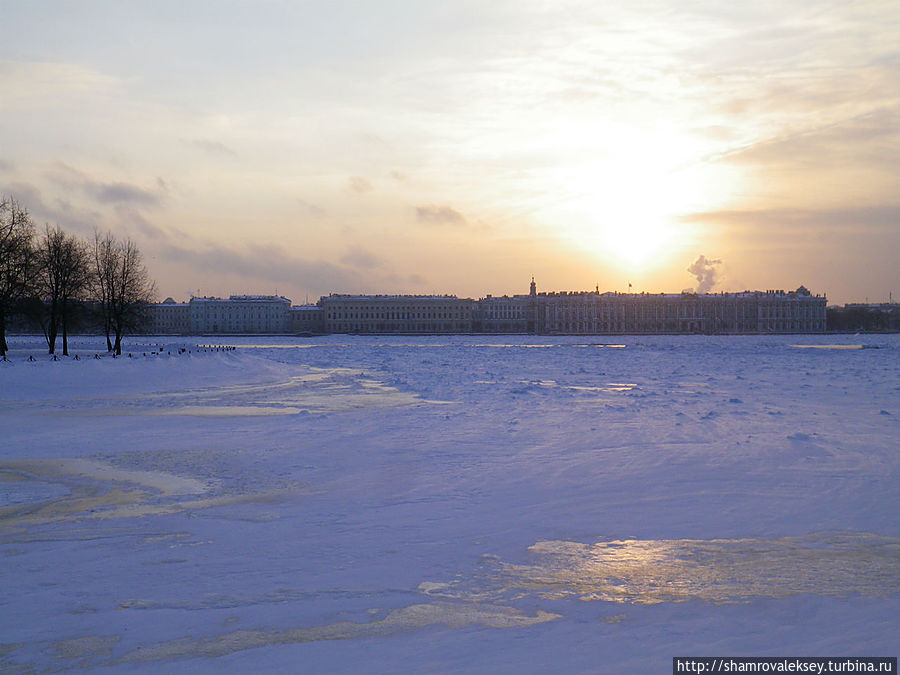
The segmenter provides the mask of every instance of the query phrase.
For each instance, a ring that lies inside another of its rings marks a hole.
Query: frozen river
[[[93,359],[102,341],[76,337],[77,360],[48,361],[37,338],[13,337],[11,359],[0,371],[0,672],[95,670],[106,672],[670,672],[673,655],[898,655],[900,585],[900,335],[739,337],[410,337],[240,338],[219,340],[154,338],[128,341],[133,357]]]

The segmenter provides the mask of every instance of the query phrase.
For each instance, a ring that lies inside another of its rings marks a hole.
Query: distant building
[[[302,306],[295,306],[290,308],[290,332],[297,334],[318,334],[326,332],[325,316],[325,312],[322,307],[315,305],[304,305]]]
[[[290,300],[279,296],[260,296],[232,295],[227,300],[218,298],[192,298],[189,303],[189,309],[191,332],[202,334],[209,333],[286,333],[289,329],[289,320]]]
[[[475,332],[494,333],[530,333],[534,331],[533,306],[528,295],[503,296],[497,297],[489,295],[477,302],[473,328]]]
[[[318,304],[324,310],[325,331],[333,333],[472,333],[472,323],[475,301],[454,296],[384,295],[354,295],[333,294],[321,298]]]
[[[159,334],[191,334],[189,303],[179,303],[170,297],[161,303],[151,304],[149,309],[151,332]]]
[[[697,294],[688,291],[677,294],[625,293],[590,291],[537,293],[533,278],[529,294],[496,297],[489,295],[477,301],[450,295],[366,295],[332,294],[321,298],[316,305],[291,307],[289,299],[277,296],[232,296],[228,298],[193,298],[187,303],[177,303],[170,298],[152,307],[153,331],[163,333],[275,333],[298,334],[340,333],[386,334],[522,333],[527,334],[719,334],[818,333],[826,329],[826,297],[813,295],[803,286],[794,291],[776,290]]]
[[[194,297],[187,303],[177,303],[169,297],[162,303],[150,305],[152,332],[165,334],[254,333],[287,333],[290,328],[290,300],[277,296],[232,296],[227,299],[204,297]]]
[[[535,311],[535,331],[539,333],[584,334],[673,334],[696,333],[708,334],[775,333],[815,333],[825,331],[825,297],[812,297],[803,287],[793,292],[778,291],[707,294],[682,293],[678,294],[632,294],[586,292],[538,293],[532,300]]]

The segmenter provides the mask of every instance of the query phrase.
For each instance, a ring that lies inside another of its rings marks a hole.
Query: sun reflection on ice
[[[570,599],[647,605],[696,599],[715,604],[743,602],[762,597],[778,598],[801,594],[836,596],[855,594],[867,597],[890,597],[900,593],[900,540],[867,533],[844,532],[769,539],[659,540],[613,540],[589,544],[567,541],[540,541],[528,548],[533,560],[523,564],[507,563],[490,556],[483,557],[484,572],[477,583],[453,582],[446,584],[427,582],[419,590],[430,596],[478,600],[518,600],[533,596],[548,600]]]
[[[872,598],[896,594],[900,588],[900,540],[863,533],[839,533],[766,539],[672,540],[617,540],[590,545],[555,541],[538,542],[528,550],[538,558],[533,565],[502,564],[501,575],[514,587],[530,590],[544,597],[577,596],[581,599],[623,603],[653,604],[698,599],[713,603],[741,602],[756,597],[785,597],[798,594],[837,595],[858,594]]]

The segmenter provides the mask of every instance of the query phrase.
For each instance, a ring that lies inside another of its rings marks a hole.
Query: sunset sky
[[[900,2],[789,0],[726,3],[716,0],[640,0],[629,2],[414,0],[28,2],[0,0],[0,193],[14,195],[36,218],[86,236],[97,226],[137,240],[163,298],[244,293],[286,295],[296,304],[330,293],[447,293],[470,297],[526,292],[533,274],[540,290],[682,291],[699,283],[688,270],[701,254],[711,261],[716,291],[807,287],[837,303],[900,297]]]

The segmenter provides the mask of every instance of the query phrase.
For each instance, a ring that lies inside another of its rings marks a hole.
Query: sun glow
[[[588,219],[587,226],[592,232],[597,253],[623,267],[640,270],[650,267],[679,240],[679,225],[660,203],[644,197],[643,201],[622,203],[620,199],[610,200],[601,199]]]
[[[568,197],[556,215],[565,219],[565,228],[561,233],[580,249],[590,251],[605,262],[635,273],[642,273],[663,265],[676,255],[688,255],[701,234],[683,217],[689,213],[710,210],[730,193],[727,177],[699,161],[705,150],[700,142],[682,135],[654,134],[632,128],[605,129],[603,153],[595,160],[568,168],[558,176]]]

